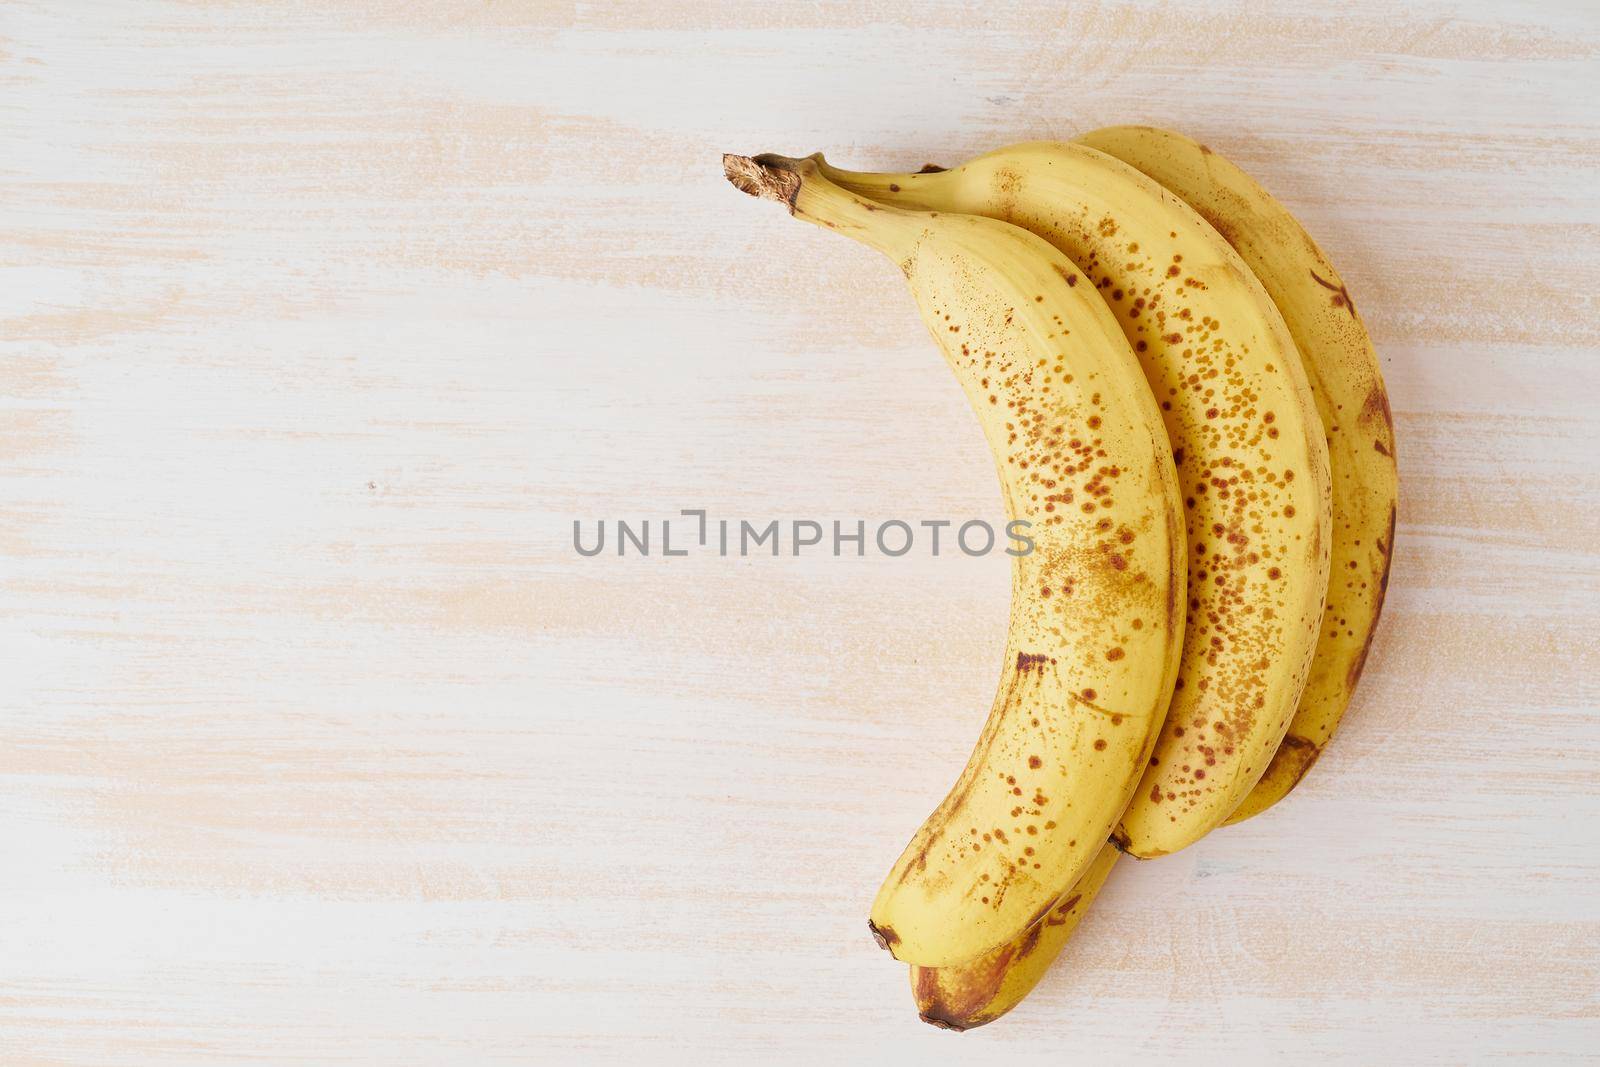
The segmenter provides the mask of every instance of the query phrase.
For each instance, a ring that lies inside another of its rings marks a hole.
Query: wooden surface
[[[12,2],[0,3],[0,1036],[5,1064],[717,1062],[1456,1062],[1525,1053],[1556,1063],[1600,1050],[1600,414],[1599,13],[1592,3],[648,5],[481,2]],[[1403,498],[1388,611],[1348,724],[1300,790],[1276,811],[1163,861],[1121,865],[1066,956],[1031,1000],[999,1025],[958,1037],[917,1022],[901,971],[866,937],[865,910],[886,867],[963,762],[992,695],[1008,594],[1005,558],[579,558],[570,545],[573,518],[933,518],[1000,517],[991,462],[892,265],[725,187],[718,152],[825,149],[841,165],[904,168],[1116,122],[1167,124],[1232,156],[1296,209],[1340,266],[1379,344],[1396,415]]]

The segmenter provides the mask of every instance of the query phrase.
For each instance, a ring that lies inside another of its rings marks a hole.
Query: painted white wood
[[[896,1061],[1453,1063],[1517,1054],[1574,1062],[1600,1049],[1600,553],[1599,287],[1600,17],[1592,3],[745,4],[44,2],[0,3],[0,1060],[25,1064]],[[1191,132],[1237,160],[1295,208],[1341,266],[1381,350],[1397,421],[1403,500],[1389,605],[1355,708],[1315,772],[1282,808],[1164,861],[1121,865],[1062,962],[1025,1006],[993,1027],[956,1037],[917,1022],[901,971],[871,945],[863,917],[882,873],[963,761],[992,694],[1008,591],[1003,557],[581,559],[569,548],[572,518],[659,517],[697,506],[727,518],[1000,518],[988,454],[890,265],[724,186],[721,150],[825,151],[847,166],[905,167],[1113,122],[1150,122]]]

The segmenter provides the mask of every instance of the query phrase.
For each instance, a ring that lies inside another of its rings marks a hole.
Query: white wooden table
[[[1600,1050],[1600,415],[1599,11],[1593,3],[632,5],[394,0],[278,4],[8,0],[0,8],[0,1054],[4,1064],[719,1062],[1460,1062],[1526,1052],[1556,1063]],[[826,151],[842,165],[903,168],[1118,121],[1171,125],[1234,157],[1295,209],[1340,264],[1380,348],[1397,420],[1403,499],[1388,610],[1348,723],[1304,786],[1278,810],[1169,859],[1121,866],[1058,968],[1012,1017],[960,1037],[918,1023],[901,972],[866,937],[865,908],[890,861],[963,762],[992,696],[1008,594],[1005,558],[580,558],[570,546],[572,519],[661,518],[691,507],[729,518],[1001,518],[997,487],[980,435],[889,264],[724,186],[719,151]]]

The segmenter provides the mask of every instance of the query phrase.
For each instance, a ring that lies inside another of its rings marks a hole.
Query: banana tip
[[[891,927],[885,926],[881,927],[869,918],[867,925],[874,940],[880,948],[894,955],[894,946],[900,941],[899,937]]]

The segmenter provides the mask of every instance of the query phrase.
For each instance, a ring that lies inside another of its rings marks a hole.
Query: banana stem
[[[793,213],[795,199],[802,184],[797,167],[802,161],[770,154],[754,157],[725,153],[722,157],[724,173],[728,181],[741,191],[756,197],[785,203]]]
[[[768,153],[751,157],[725,153],[723,160],[724,173],[730,183],[749,195],[786,204],[792,215],[826,228],[836,230],[898,259],[922,231],[919,216],[866,198],[835,184],[824,172],[825,164],[820,154],[798,159]]]

